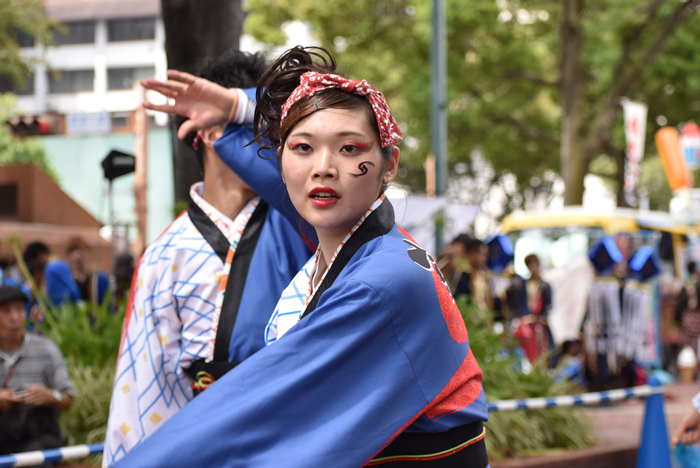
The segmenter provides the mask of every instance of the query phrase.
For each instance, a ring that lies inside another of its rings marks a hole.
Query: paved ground
[[[593,407],[586,410],[595,428],[596,443],[594,447],[584,450],[558,453],[542,456],[525,458],[492,463],[492,468],[528,468],[532,467],[549,468],[589,467],[634,468],[636,454],[642,431],[645,407],[644,400],[630,400],[608,407]],[[683,416],[690,408],[690,400],[700,388],[700,384],[674,384],[667,389],[664,404],[669,441],[672,433],[680,422]]]

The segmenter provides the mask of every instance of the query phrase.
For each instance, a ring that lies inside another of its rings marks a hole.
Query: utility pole
[[[446,112],[447,102],[446,82],[447,78],[446,45],[446,20],[444,0],[433,0],[432,21],[432,37],[430,53],[431,72],[430,76],[431,98],[430,110],[431,130],[431,152],[435,160],[435,195],[440,196],[445,194],[447,186],[447,116]],[[435,230],[436,240],[436,254],[443,245],[443,227],[440,222],[436,222]]]
[[[137,216],[137,233],[134,245],[134,257],[139,258],[145,249],[147,236],[147,214],[148,210],[147,195],[147,161],[148,157],[147,150],[147,139],[148,121],[145,109],[141,103],[134,114],[135,119],[134,126],[135,133],[134,154],[136,158],[135,167],[135,177],[133,189],[135,194],[135,209]],[[141,88],[142,100],[145,100],[145,89]]]

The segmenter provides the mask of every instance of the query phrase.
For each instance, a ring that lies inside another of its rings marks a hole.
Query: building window
[[[34,95],[34,75],[32,74],[26,77],[22,85],[17,85],[10,77],[4,76],[0,76],[0,93],[12,92],[18,95]]]
[[[94,88],[94,70],[69,70],[59,71],[59,77],[55,77],[53,73],[49,72],[49,93],[53,94],[60,93],[93,92]]]
[[[151,40],[155,39],[156,18],[152,17],[147,18],[137,18],[113,20],[108,21],[108,42],[144,40]]]
[[[132,68],[118,68],[108,69],[107,72],[108,90],[125,90],[132,89],[133,85],[139,80],[155,76],[155,67],[134,67]]]
[[[35,43],[34,37],[28,33],[24,32],[25,31],[18,30],[16,36],[16,41],[19,46],[25,48],[34,47]]]
[[[123,131],[129,131],[129,122],[130,112],[112,112],[111,115],[111,123],[112,131],[116,132]]]
[[[0,218],[7,219],[12,219],[17,217],[17,185],[12,184],[10,185],[0,185]]]
[[[54,30],[53,38],[56,45],[84,44],[95,43],[95,21],[87,21],[85,22],[69,22],[65,23],[66,30],[65,33],[58,30]]]

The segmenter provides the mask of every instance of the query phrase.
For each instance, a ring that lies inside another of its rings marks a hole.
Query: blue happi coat
[[[395,224],[392,206],[387,200],[369,215],[342,249],[299,322],[282,337],[249,358],[210,387],[161,427],[158,431],[115,466],[122,467],[188,467],[192,466],[241,467],[362,467],[402,432],[441,432],[473,422],[487,420],[487,407],[481,384],[481,372],[469,349],[467,332],[456,305],[432,257]],[[249,129],[229,127],[217,146],[217,151],[252,188],[293,219],[297,216],[279,183],[274,164],[248,154],[249,158],[226,153],[223,147],[250,137]]]

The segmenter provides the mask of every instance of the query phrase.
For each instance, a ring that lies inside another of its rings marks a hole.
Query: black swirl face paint
[[[358,174],[348,173],[346,173],[350,176],[354,178],[357,178],[366,174],[367,174],[368,170],[369,169],[365,166],[368,164],[372,166],[373,167],[375,167],[375,164],[369,161],[365,161],[360,163],[359,162],[358,169],[362,172]]]

